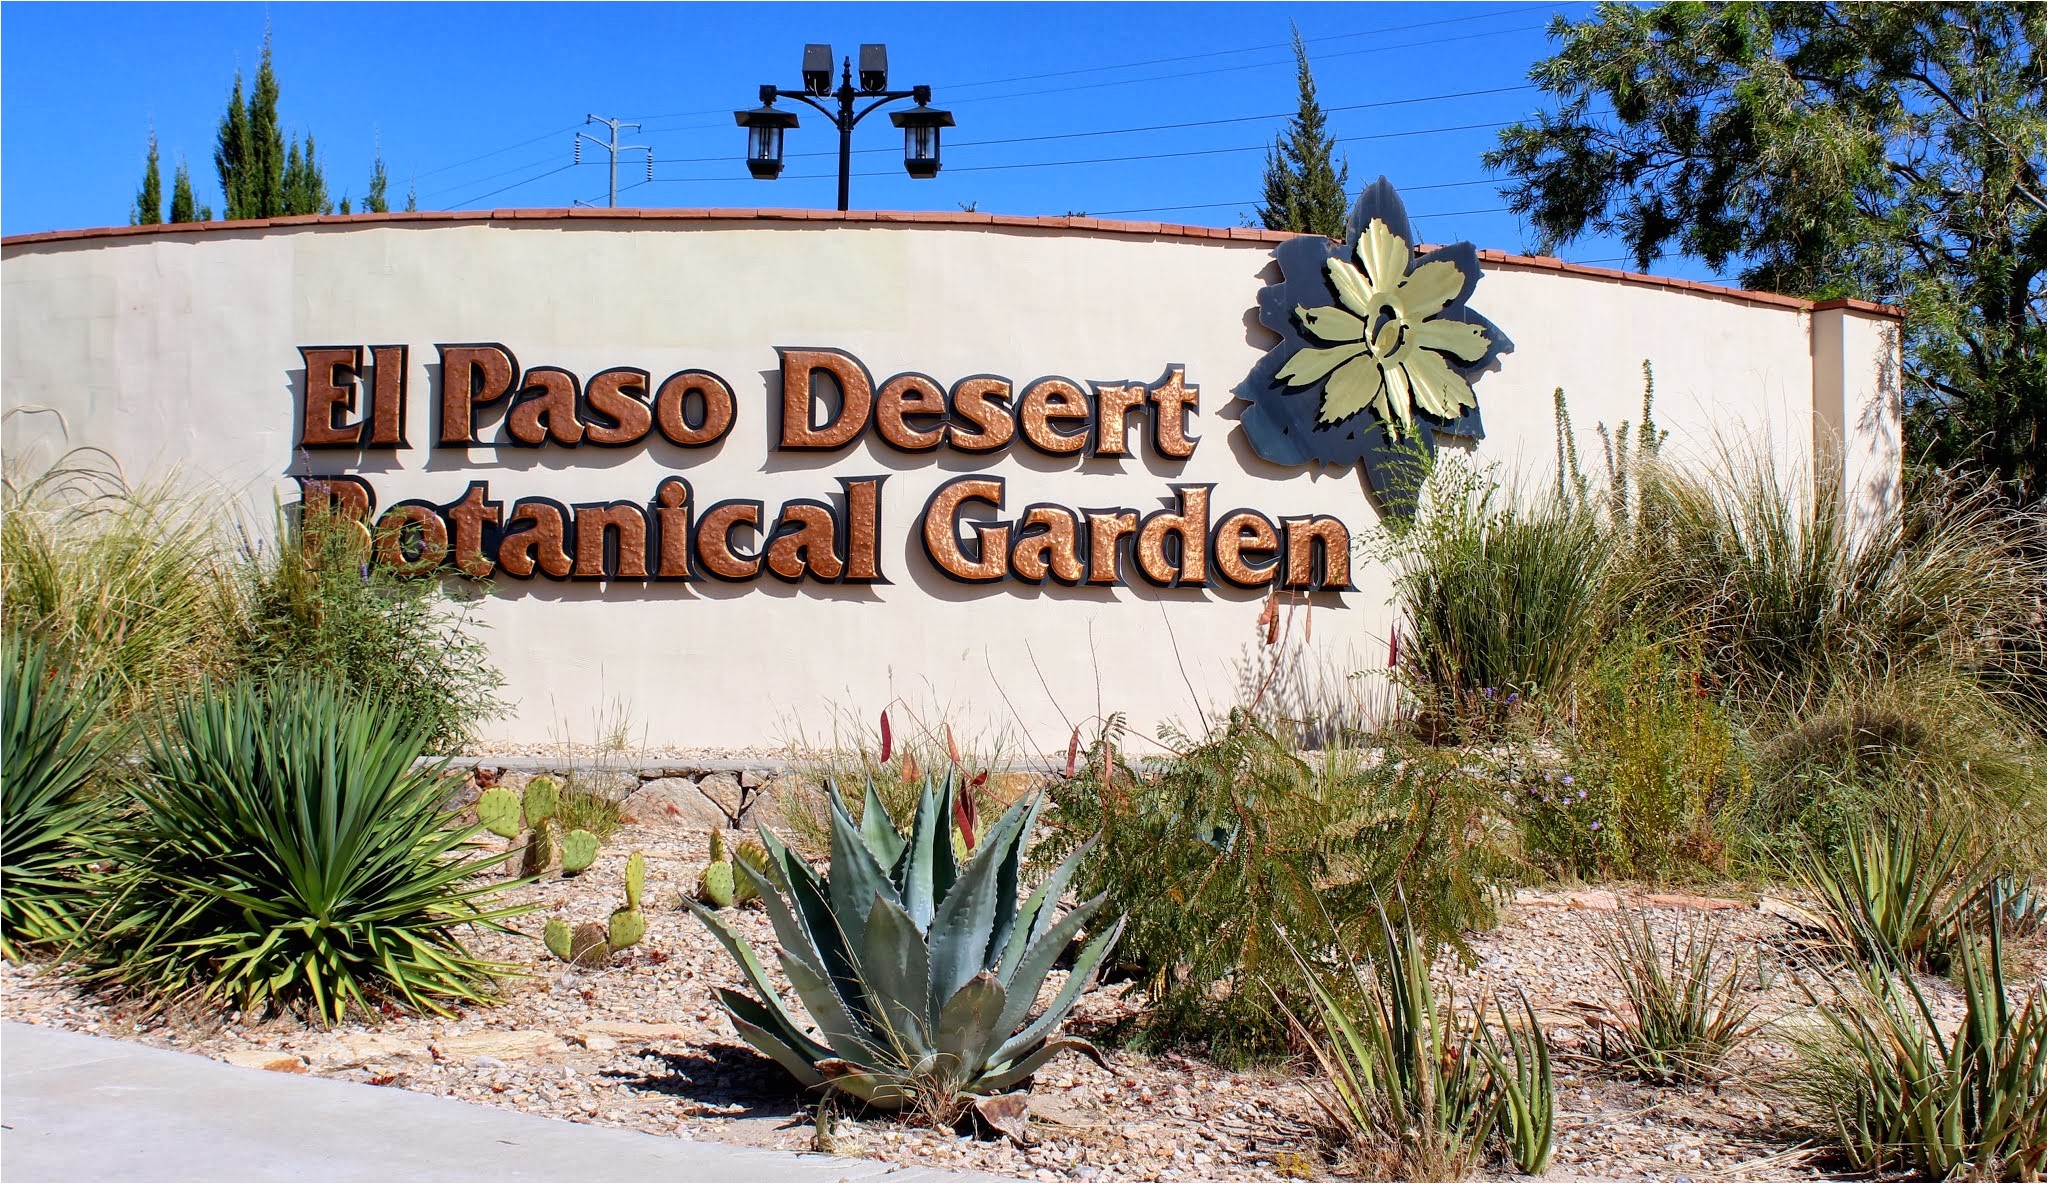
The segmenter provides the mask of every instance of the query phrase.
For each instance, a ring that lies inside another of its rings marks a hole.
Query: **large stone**
[[[734,825],[739,821],[747,805],[747,793],[736,778],[729,774],[719,773],[705,776],[697,784],[698,791],[707,799],[723,811],[727,820],[726,825]]]
[[[394,1060],[428,1056],[428,1050],[424,1045],[395,1035],[366,1033],[337,1039],[308,1053],[310,1059],[329,1069],[352,1068]]]
[[[1643,897],[1642,902],[1643,907],[1713,911],[1745,908],[1741,901],[1723,898],[1715,898],[1682,894],[1651,894]]]
[[[488,1055],[502,1059],[524,1059],[566,1051],[566,1043],[551,1032],[539,1030],[486,1030],[446,1037],[433,1042],[431,1048],[436,1057],[443,1060],[468,1060]]]
[[[721,809],[705,797],[691,781],[680,777],[659,779],[642,783],[636,791],[622,803],[622,815],[627,822],[649,826],[685,827],[699,829],[723,828],[728,825],[728,819]]]
[[[783,830],[786,824],[782,806],[783,795],[793,782],[787,776],[776,778],[755,789],[748,791],[746,802],[738,821],[740,826],[750,830],[759,824],[773,830]]]

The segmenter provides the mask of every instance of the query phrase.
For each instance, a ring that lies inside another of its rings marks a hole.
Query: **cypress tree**
[[[374,161],[372,174],[363,208],[366,213],[388,213],[387,189],[388,185],[388,175],[380,151]]]
[[[250,183],[250,163],[254,155],[249,126],[249,115],[244,100],[241,74],[237,71],[228,106],[219,127],[214,159],[224,200],[224,217],[230,220],[256,217]]]
[[[416,182],[416,177],[409,181],[407,199],[404,208],[404,212],[416,212],[418,208]]]
[[[185,163],[181,158],[174,175],[169,222],[181,223],[210,220],[211,211],[197,206],[192,188],[189,172]]]
[[[131,225],[154,225],[162,223],[162,199],[158,141],[152,129],[150,134],[145,175],[131,215]]]
[[[1326,116],[1317,99],[1315,85],[1302,38],[1297,27],[1293,35],[1299,97],[1297,114],[1268,152],[1264,182],[1264,203],[1257,215],[1266,229],[1318,233],[1335,239],[1344,237],[1347,210],[1344,190],[1349,167],[1334,160],[1334,139],[1326,131]]]
[[[247,122],[251,152],[248,160],[250,183],[247,192],[253,208],[244,217],[270,218],[288,214],[285,182],[286,146],[278,115],[279,86],[273,68],[270,38],[266,32],[263,53],[254,88],[248,100]]]

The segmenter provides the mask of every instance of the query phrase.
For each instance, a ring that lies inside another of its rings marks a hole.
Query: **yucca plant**
[[[1555,1095],[1547,1042],[1526,999],[1521,1000],[1527,1024],[1518,1031],[1502,1006],[1493,1008],[1499,1024],[1489,1023],[1484,1002],[1469,1020],[1460,1018],[1448,987],[1440,1002],[1430,975],[1431,958],[1404,914],[1397,924],[1382,907],[1377,958],[1370,962],[1342,954],[1337,974],[1330,974],[1287,938],[1314,1005],[1314,1027],[1290,1009],[1288,1019],[1315,1054],[1328,1082],[1315,1096],[1347,1144],[1392,1178],[1448,1180],[1468,1176],[1496,1138],[1521,1171],[1538,1175],[1547,1168],[1553,1150]]]
[[[470,954],[460,935],[471,924],[503,929],[501,920],[533,907],[497,903],[505,884],[470,878],[494,866],[500,853],[468,854],[473,827],[452,826],[439,767],[416,765],[427,741],[427,722],[355,696],[328,680],[293,677],[215,687],[178,704],[166,725],[150,737],[136,797],[139,806],[121,838],[119,871],[106,904],[90,922],[95,932],[89,977],[140,992],[161,1004],[185,998],[232,1004],[250,1013],[298,1008],[329,1024],[389,1002],[446,1015],[449,1003],[485,999],[508,966]]]
[[[1989,939],[1983,948],[1965,942],[1957,953],[1966,1014],[1952,1035],[1905,964],[1885,957],[1817,1004],[1824,1029],[1801,1040],[1800,1062],[1787,1083],[1793,1097],[1818,1118],[1856,1170],[1873,1173],[1905,1171],[1924,1178],[2039,1179],[2048,1167],[2048,1019],[2041,982],[2033,982],[2016,1008],[2003,973],[2002,901],[1994,891],[1988,914]]]
[[[121,729],[111,718],[109,701],[100,684],[79,678],[74,669],[56,662],[42,643],[9,630],[0,653],[0,772],[0,874],[6,889],[0,896],[0,954],[17,961],[26,947],[64,943],[71,938],[89,892],[83,870],[91,860],[93,843],[110,815],[111,795],[90,793],[92,778],[103,772],[121,743]]]
[[[1616,1026],[1618,1045],[1605,1050],[1610,1059],[1630,1072],[1662,1085],[1707,1081],[1727,1052],[1755,1031],[1754,1006],[1741,998],[1744,964],[1739,954],[1725,963],[1720,956],[1722,930],[1716,925],[1693,926],[1667,950],[1661,947],[1646,915],[1636,913],[1619,917],[1602,937],[1602,958],[1618,982],[1628,1003]]]
[[[944,1123],[956,1120],[971,1097],[1011,1089],[1063,1050],[1098,1055],[1088,1042],[1057,1035],[1061,1022],[1091,983],[1122,929],[1121,920],[1093,932],[1052,1001],[1032,1018],[1039,992],[1056,961],[1104,906],[1101,895],[1058,917],[1056,906],[1086,848],[1070,856],[1019,905],[1020,865],[1041,807],[1037,795],[1016,803],[988,830],[964,865],[955,862],[952,835],[954,781],[949,777],[941,787],[926,781],[908,835],[900,834],[870,783],[861,820],[856,826],[836,786],[831,786],[831,863],[825,878],[761,827],[760,838],[770,857],[765,876],[743,861],[735,869],[754,883],[774,924],[781,967],[816,1027],[815,1036],[794,1019],[748,944],[720,917],[691,900],[689,906],[733,956],[753,993],[722,987],[718,994],[741,1037],[782,1065],[806,1088],[830,1087],[885,1109],[913,1107]]]
[[[1966,830],[1937,816],[1927,821],[1894,818],[1865,828],[1833,859],[1809,846],[1794,867],[1794,875],[1820,902],[1820,919],[1839,948],[1867,959],[1889,958],[1916,969],[1944,970],[1957,943],[1959,926],[1981,894],[1985,871],[1983,858],[1971,855]]]

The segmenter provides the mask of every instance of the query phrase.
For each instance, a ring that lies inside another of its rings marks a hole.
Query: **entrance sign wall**
[[[360,216],[53,233],[5,240],[0,345],[8,464],[33,467],[71,446],[103,447],[132,475],[170,470],[230,487],[258,523],[276,498],[325,505],[379,529],[380,562],[490,577],[486,636],[517,708],[493,734],[537,740],[613,697],[631,704],[651,743],[738,747],[827,734],[837,706],[866,717],[892,698],[1016,724],[1035,751],[1063,750],[1068,720],[1121,709],[1139,730],[1231,701],[1258,651],[1260,610],[1276,592],[1303,612],[1310,660],[1336,672],[1383,667],[1391,618],[1387,574],[1355,558],[1354,543],[1383,520],[1385,450],[1413,435],[1542,481],[1554,454],[1553,388],[1564,387],[1581,432],[1640,416],[1643,361],[1653,364],[1668,453],[1707,455],[1721,438],[1767,442],[1785,470],[1844,464],[1857,507],[1897,497],[1897,314],[1872,305],[1814,303],[1457,248],[1423,249],[1389,188],[1346,245],[1259,231],[972,215],[565,211]]]

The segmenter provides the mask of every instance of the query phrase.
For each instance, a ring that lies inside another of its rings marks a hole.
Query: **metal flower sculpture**
[[[1340,246],[1310,235],[1288,241],[1274,251],[1283,278],[1260,292],[1260,322],[1283,338],[1236,391],[1249,405],[1240,419],[1248,441],[1260,457],[1281,465],[1362,463],[1369,484],[1384,497],[1409,485],[1395,471],[1403,451],[1433,453],[1439,434],[1478,438],[1483,432],[1473,381],[1513,346],[1502,331],[1465,306],[1480,276],[1476,249],[1466,242],[1413,257],[1413,233],[1398,194],[1383,177],[1362,193],[1351,216],[1346,242]]]

